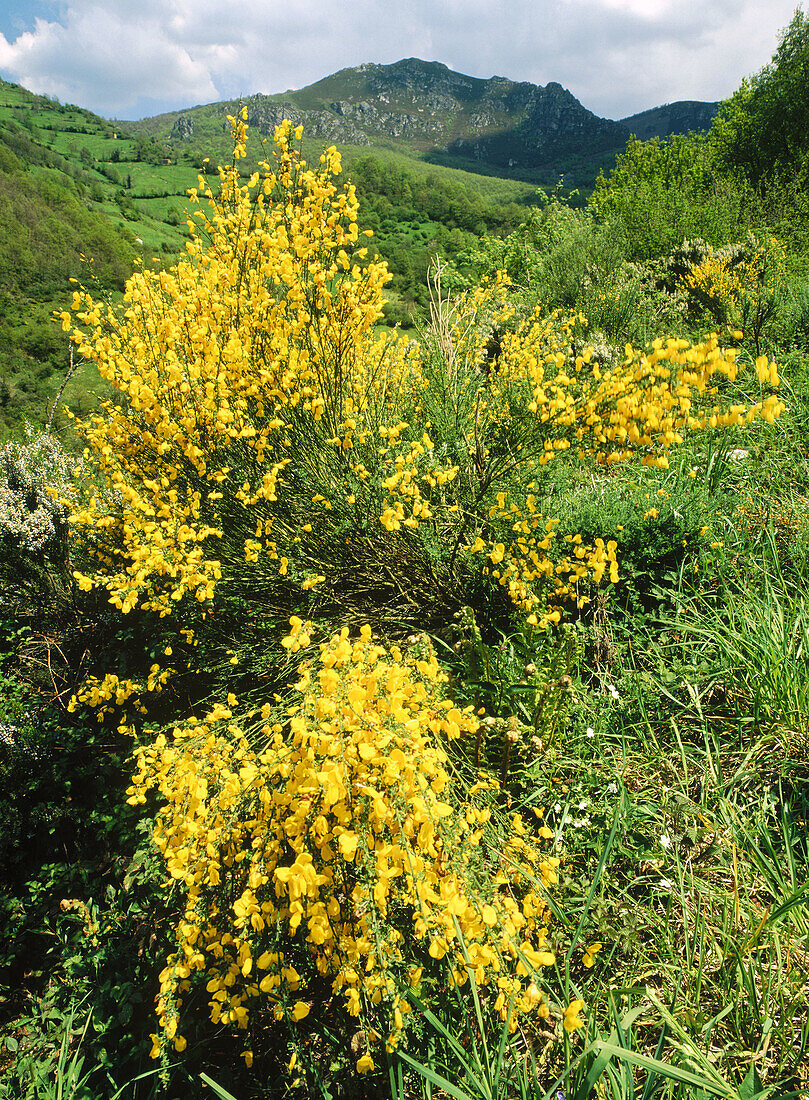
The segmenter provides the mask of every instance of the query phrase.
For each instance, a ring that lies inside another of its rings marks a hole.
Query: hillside
[[[76,280],[110,296],[120,293],[138,257],[148,262],[161,255],[177,255],[186,236],[183,213],[187,190],[196,180],[196,169],[189,164],[154,167],[146,158],[147,146],[108,121],[82,109],[33,94],[16,85],[0,81],[0,435],[9,430],[18,431],[24,419],[42,420],[58,393],[69,365],[68,341],[52,318],[53,309],[63,309],[72,292],[71,280]],[[63,395],[79,411],[100,383],[94,371],[85,368]]]
[[[185,247],[189,189],[197,185],[199,173],[229,156],[224,114],[217,114],[218,141],[168,142],[32,92],[0,80],[0,434],[20,430],[24,419],[43,419],[56,398],[69,363],[67,341],[51,317],[71,299],[71,278],[112,296],[120,292],[137,259],[147,264],[172,261]],[[535,191],[529,184],[425,164],[392,150],[373,150],[365,144],[346,151],[348,168],[361,194],[366,225],[375,229],[374,247],[391,264],[390,319],[407,321],[424,298],[426,271],[435,252],[451,255],[470,244],[474,232],[506,233],[518,223]],[[99,390],[99,381],[92,369],[83,367],[62,395],[79,411]],[[312,146],[319,153],[323,140],[313,137]],[[255,143],[252,160],[262,153],[260,143]]]
[[[590,185],[600,169],[609,165],[634,131],[635,120],[657,136],[708,126],[717,105],[689,102],[667,105],[618,122],[597,117],[556,81],[540,86],[496,76],[486,80],[454,72],[441,63],[409,58],[390,65],[366,64],[340,71],[302,89],[274,95],[255,94],[246,98],[249,125],[268,135],[284,116],[303,124],[310,140],[396,149],[423,162],[454,166],[476,172],[553,185],[563,173],[574,186]],[[126,124],[135,131],[186,144],[223,142],[222,118],[240,105],[234,101],[207,105]]]
[[[700,131],[709,129],[718,111],[719,104],[715,102],[687,101],[679,101],[637,113],[620,120],[621,125],[640,140],[648,140],[655,137],[663,138],[676,134],[685,134],[691,131]]]

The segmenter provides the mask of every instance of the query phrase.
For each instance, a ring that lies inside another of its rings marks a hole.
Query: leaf
[[[728,1098],[733,1094],[727,1086],[717,1084],[691,1071],[609,1043],[598,1040],[591,1045],[591,1052],[598,1054],[608,1053],[619,1060],[626,1061],[648,1071],[653,1071],[668,1079],[694,1086],[707,1095]]]
[[[214,1091],[215,1095],[221,1100],[237,1100],[234,1096],[217,1083],[205,1073],[201,1073],[200,1077],[203,1082]]]
[[[739,1094],[740,1100],[753,1100],[760,1095],[763,1090],[762,1083],[755,1065],[751,1064],[747,1074],[739,1089]]]
[[[470,1094],[460,1090],[448,1080],[429,1066],[419,1063],[404,1051],[400,1051],[399,1056],[402,1060],[422,1076],[425,1080],[442,1089],[455,1100],[471,1100]],[[235,1100],[235,1098],[223,1096],[223,1100]]]

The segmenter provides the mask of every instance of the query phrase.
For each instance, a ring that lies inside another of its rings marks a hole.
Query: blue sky
[[[341,68],[368,61],[386,63],[412,56],[445,62],[450,68],[482,78],[495,75],[542,84],[557,80],[597,114],[614,119],[678,99],[714,100],[730,96],[742,79],[766,65],[777,45],[778,31],[790,23],[796,0],[338,0],[79,0],[0,0],[0,76],[107,116],[128,119],[256,92],[273,93],[304,86]]]

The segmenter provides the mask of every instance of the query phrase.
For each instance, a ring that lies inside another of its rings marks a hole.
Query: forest
[[[475,191],[450,171],[312,148],[288,120],[261,149],[240,111],[230,117],[231,154],[216,171],[196,148],[185,155],[5,84],[0,149],[0,416],[0,1100],[249,1100],[295,1096],[342,1100],[789,1100],[809,1097],[809,605],[809,133],[805,128],[809,16],[798,8],[769,64],[725,102],[708,132],[631,142],[589,193]]]

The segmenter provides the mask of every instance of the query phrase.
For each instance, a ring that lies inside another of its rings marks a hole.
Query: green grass
[[[383,163],[406,170],[417,177],[425,178],[431,175],[447,182],[454,181],[463,185],[471,192],[479,194],[491,202],[502,203],[516,202],[521,203],[530,201],[536,193],[536,185],[502,177],[492,176],[438,164],[427,163],[422,158],[379,146],[370,147],[341,144],[339,147],[348,171],[353,160],[371,156]]]

